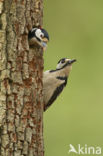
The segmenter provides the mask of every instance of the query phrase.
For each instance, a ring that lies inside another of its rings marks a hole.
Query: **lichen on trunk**
[[[0,3],[0,156],[13,156],[11,155],[18,156],[24,155],[31,156],[43,156],[43,136],[42,132],[43,122],[43,108],[42,87],[43,60],[42,48],[37,47],[29,48],[28,41],[28,31],[34,26],[42,25],[43,9],[43,4],[42,0],[2,0]]]

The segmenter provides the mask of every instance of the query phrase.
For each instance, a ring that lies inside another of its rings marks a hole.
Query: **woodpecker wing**
[[[63,90],[65,86],[65,82],[62,84],[58,87],[57,87],[52,96],[44,108],[44,110],[45,112],[47,108],[53,103]]]
[[[67,77],[62,77],[54,75],[56,73],[49,74],[49,71],[47,71],[44,73],[43,84],[44,99],[44,111],[53,103],[62,91],[65,86],[67,82]]]

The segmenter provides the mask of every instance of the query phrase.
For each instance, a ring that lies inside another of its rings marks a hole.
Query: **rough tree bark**
[[[0,0],[0,156],[43,156],[43,136],[42,132],[43,118],[43,109],[42,86],[42,82],[43,62],[42,49],[39,47],[29,48],[28,41],[28,31],[34,26],[42,25],[43,9],[43,4],[42,0]]]

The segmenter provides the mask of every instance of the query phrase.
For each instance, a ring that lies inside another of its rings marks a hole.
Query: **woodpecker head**
[[[33,28],[29,33],[28,35],[29,43],[30,46],[37,45],[41,46],[43,49],[43,51],[45,51],[47,46],[48,40],[49,42],[49,37],[48,33],[45,29],[39,28]]]
[[[73,59],[61,58],[63,59],[59,60],[58,65],[57,63],[56,71],[58,71],[61,76],[63,76],[68,77],[70,72],[72,68],[72,64],[77,61],[75,60],[77,59]]]
[[[76,62],[76,59],[71,59],[63,58],[60,60],[59,61],[56,68],[57,69],[59,70],[64,68],[67,67],[71,67],[74,62]]]

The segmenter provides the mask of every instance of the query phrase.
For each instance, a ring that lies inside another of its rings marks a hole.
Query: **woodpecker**
[[[49,70],[44,72],[43,75],[43,94],[44,106],[44,110],[45,112],[48,108],[56,99],[63,90],[64,88],[67,84],[68,77],[72,68],[72,64],[77,61],[75,60],[77,59],[71,59],[63,58],[60,60],[59,61],[55,70]]]
[[[43,48],[43,52],[44,51],[46,50],[47,44],[49,40],[49,35],[47,31],[45,29],[41,28],[34,28],[29,32],[28,36],[29,44],[29,46],[38,45]]]

